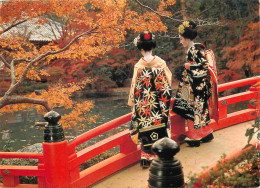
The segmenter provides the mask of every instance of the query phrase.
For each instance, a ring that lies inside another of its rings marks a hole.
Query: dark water
[[[41,143],[43,140],[43,129],[38,128],[34,126],[36,121],[44,121],[42,115],[37,113],[37,112],[32,110],[30,111],[22,111],[12,114],[6,114],[0,117],[0,151],[6,150],[6,149],[10,150],[15,151],[24,147],[24,146],[31,145],[35,143]],[[104,123],[128,113],[132,110],[127,104],[127,97],[121,98],[114,98],[110,97],[108,98],[90,99],[95,102],[95,106],[90,113],[101,116],[97,119],[97,123],[88,126],[84,128],[80,127],[76,127],[70,128],[65,130],[65,135],[67,140],[68,140]],[[110,131],[109,133],[102,135],[98,137],[99,140],[116,132]],[[117,132],[127,128],[127,126],[123,126],[116,130],[113,130]],[[65,110],[61,109],[55,109],[62,115]],[[95,142],[98,140],[93,140],[89,142]]]
[[[7,114],[0,117],[0,151],[8,150],[15,151],[24,147],[30,145],[37,143],[41,143],[43,140],[43,129],[38,128],[34,126],[36,121],[44,121],[42,115],[37,113],[37,112],[32,110],[30,111],[22,111],[12,114]],[[65,134],[67,141],[98,126],[104,123],[128,113],[132,110],[127,104],[127,97],[122,98],[118,98],[106,97],[107,98],[90,99],[95,102],[95,106],[90,113],[94,115],[100,115],[100,118],[97,119],[97,123],[88,126],[84,128],[80,127],[76,127],[65,129]],[[98,137],[87,142],[87,146],[88,145],[92,144],[104,138],[114,134],[118,132],[128,128],[128,125],[125,125],[98,136]],[[248,101],[244,101],[237,104],[233,104],[228,106],[228,113],[248,108]],[[66,111],[63,109],[55,109],[62,115]]]

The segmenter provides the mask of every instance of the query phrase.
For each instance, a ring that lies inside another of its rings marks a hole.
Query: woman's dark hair
[[[188,27],[184,24],[183,23],[184,27],[184,32],[182,33],[178,33],[185,38],[189,38],[191,40],[195,39],[197,35],[196,25],[197,26],[193,21],[185,21],[189,23],[189,25]]]
[[[137,47],[139,50],[143,49],[145,51],[149,51],[155,48],[156,47],[156,43],[153,38],[153,36],[151,32],[143,32],[145,33],[140,33],[140,39],[137,43]]]

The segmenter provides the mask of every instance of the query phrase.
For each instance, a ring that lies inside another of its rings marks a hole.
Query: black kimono
[[[188,63],[190,63],[190,69],[184,69],[179,84],[175,99],[176,100],[173,107],[173,111],[186,119],[190,119],[195,123],[192,129],[189,125],[189,131],[187,136],[191,139],[199,139],[211,133],[212,129],[208,125],[210,121],[208,102],[211,95],[211,87],[209,75],[209,64],[205,56],[205,47],[201,44],[196,44],[188,49],[186,58]]]

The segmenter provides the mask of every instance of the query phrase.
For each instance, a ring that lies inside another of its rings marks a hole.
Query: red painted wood
[[[45,154],[4,152],[0,152],[0,158],[23,158],[38,159],[40,164],[34,167],[14,166],[0,166],[0,174],[3,174],[4,184],[0,184],[0,187],[6,186],[8,183],[13,186],[18,187],[25,187],[16,180],[20,176],[30,175],[37,176],[40,188],[47,187],[86,187],[119,170],[140,160],[140,151],[135,144],[133,144],[129,136],[128,130],[121,132],[87,148],[84,149],[77,153],[75,153],[75,147],[83,143],[96,136],[130,121],[131,117],[131,113],[130,113],[104,124],[76,138],[75,140],[68,144],[66,141],[58,143],[43,143],[44,153]],[[250,91],[245,92],[225,97],[219,98],[219,111],[220,119],[216,122],[212,120],[210,125],[215,131],[235,124],[254,119],[257,115],[256,112],[259,107],[258,103],[255,107],[250,106],[250,109],[243,110],[229,114],[227,114],[227,106],[230,104],[252,99],[255,98],[259,100],[260,96],[259,94],[260,88],[259,86],[250,87]],[[89,168],[79,173],[79,165],[89,159],[109,149],[119,145],[120,147],[120,153]],[[181,134],[186,132],[184,120],[175,114],[171,112],[170,115],[172,126],[172,136],[175,140]],[[219,91],[221,91],[253,84],[260,81],[260,76],[219,85]],[[2,173],[6,169],[11,172],[7,175]],[[33,185],[27,185],[27,187],[36,187]],[[173,104],[174,100],[171,100],[171,105]]]
[[[37,166],[18,166],[4,165],[0,165],[0,175],[7,176],[38,176],[44,176],[44,170],[39,170]],[[7,175],[5,172],[5,170],[8,170],[9,172]]]
[[[248,85],[252,85],[260,81],[260,77],[251,77],[253,78],[249,78],[235,81],[226,83],[224,84],[222,84],[218,86],[218,90],[219,92],[235,88],[240,87],[242,87]]]
[[[221,97],[219,100],[219,105],[218,103],[219,107],[223,101],[226,101],[227,103],[227,105],[240,102],[249,100],[253,99],[257,97],[257,92],[251,91],[246,91],[248,92],[244,92],[236,94],[230,95],[225,97]]]
[[[140,150],[136,150],[138,151],[132,153],[128,155],[122,154],[117,154],[117,155],[103,161],[85,170],[80,173],[80,179],[74,182],[70,185],[71,188],[75,187],[80,188],[87,187],[100,180],[115,172],[140,160]]]
[[[95,144],[84,149],[77,153],[77,158],[73,159],[75,160],[70,161],[70,169],[75,167],[92,158],[99,154],[104,152],[118,145],[122,144],[127,141],[128,138],[130,141],[129,132],[130,131],[126,130],[124,131],[119,133],[101,141]]]
[[[47,143],[43,143],[44,163],[45,172],[46,184],[46,188],[57,188],[55,187],[68,188],[69,186],[69,179],[68,158],[68,152],[67,141],[61,141],[63,142]]]
[[[69,147],[73,147],[72,148],[81,144],[101,134],[114,128],[119,127],[119,126],[128,122],[131,120],[131,113],[130,113],[128,114],[127,114],[118,118],[108,122],[104,124],[103,125],[93,129],[77,137],[76,139],[69,143]]]
[[[226,127],[240,123],[252,120],[256,118],[257,114],[255,109],[245,109],[247,110],[242,110],[237,112],[231,113],[227,115],[227,118],[220,119],[218,123],[219,124],[213,124],[211,125],[214,131],[225,128]]]
[[[19,176],[15,176],[7,175],[8,176],[3,176],[3,183],[5,186],[6,187],[17,187],[15,186],[19,185]]]
[[[35,184],[20,184],[14,187],[19,188],[42,188],[37,185],[38,184],[33,185]],[[0,187],[3,188],[1,187],[6,188],[8,187],[5,186],[1,183],[0,182]]]
[[[20,158],[29,159],[43,159],[43,155],[42,154],[34,153],[27,153],[11,152],[0,152],[0,158],[18,158],[22,159]]]

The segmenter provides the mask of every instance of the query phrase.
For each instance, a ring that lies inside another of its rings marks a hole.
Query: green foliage
[[[259,155],[255,148],[253,146],[251,149],[234,158],[229,161],[226,161],[225,159],[218,162],[216,170],[211,170],[209,176],[206,177],[203,181],[203,186],[207,186],[212,185],[223,187],[223,186],[240,187],[247,187],[251,186],[255,187],[260,185],[259,182],[259,178],[260,160],[258,155]]]
[[[10,140],[8,140],[4,143],[6,144],[3,146],[3,151],[6,152],[12,152],[13,150],[13,146],[12,148]],[[0,161],[0,163],[1,163],[1,162]]]
[[[255,146],[249,144],[255,134],[260,141],[260,118],[259,116],[255,119],[255,123],[251,126],[253,127],[247,129],[245,134],[248,138],[248,143],[245,147],[253,146],[249,150],[245,151],[241,154],[239,156],[235,157],[230,160],[226,160],[226,156],[224,153],[223,155],[216,165],[218,167],[215,170],[211,169],[208,176],[202,180],[203,187],[215,186],[220,187],[255,187],[260,186],[260,154],[259,150],[256,150]],[[197,181],[199,177],[195,174],[188,177],[189,178],[188,187],[192,187]]]
[[[260,139],[260,118],[258,115],[255,120],[255,122],[252,126],[252,127],[247,129],[245,135],[246,136],[248,137],[248,142],[246,146],[245,147],[245,148],[250,146],[251,145],[250,142],[255,135],[259,141]]]

